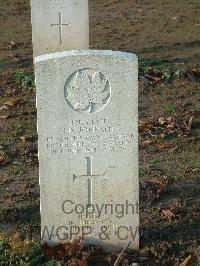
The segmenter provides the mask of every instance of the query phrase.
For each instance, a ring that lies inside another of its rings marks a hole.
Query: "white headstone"
[[[61,51],[77,49],[89,49],[89,23],[88,4],[88,0],[31,0],[32,20],[32,33],[33,51],[34,57],[39,55]]]
[[[139,224],[138,205],[138,80],[138,68],[137,57],[132,54],[108,51],[71,51],[45,55],[36,58],[36,76],[39,148],[41,203],[42,242],[55,243],[71,240],[76,237],[84,237],[86,243],[101,244],[106,250],[120,250],[128,243],[131,248],[138,249],[138,228]]]

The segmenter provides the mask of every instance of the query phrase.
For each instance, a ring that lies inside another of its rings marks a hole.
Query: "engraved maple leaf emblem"
[[[67,92],[66,99],[72,108],[78,111],[87,112],[92,113],[100,110],[106,105],[109,100],[110,96],[110,85],[108,79],[106,79],[102,73],[95,71],[93,73],[89,73],[92,71],[81,70],[83,71],[77,71],[74,75],[70,82],[69,86],[67,88]]]

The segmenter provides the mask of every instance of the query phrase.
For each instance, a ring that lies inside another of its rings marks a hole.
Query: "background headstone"
[[[70,51],[36,57],[36,75],[38,122],[40,172],[42,241],[52,243],[66,241],[78,236],[86,238],[86,243],[101,244],[106,250],[121,250],[127,243],[133,248],[138,248],[138,228],[139,224],[138,203],[138,83],[138,68],[137,57],[132,54],[108,51]]]
[[[89,23],[88,4],[88,0],[31,0],[32,26],[32,33],[33,51],[34,57],[39,55],[61,51],[79,49],[89,49]]]

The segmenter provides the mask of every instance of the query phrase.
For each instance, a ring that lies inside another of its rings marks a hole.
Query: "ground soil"
[[[199,73],[200,43],[200,2],[196,0],[191,1],[157,0],[152,1],[144,0],[140,1],[134,0],[90,0],[90,48],[119,50],[137,53],[140,65],[139,100],[140,130],[140,221],[141,225],[140,234],[141,251],[134,255],[133,262],[137,262],[141,265],[179,265],[188,255],[192,254],[192,259],[189,265],[200,265],[199,237],[200,233],[200,216],[199,212],[200,198],[200,185],[199,181],[200,165],[199,149],[200,145],[199,95],[200,85]],[[29,237],[39,238],[40,225],[37,147],[35,88],[27,82],[23,87],[21,82],[33,73],[32,61],[31,28],[29,0],[0,0],[0,186],[1,197],[0,202],[0,231],[7,234],[18,231]],[[5,105],[6,100],[19,100],[12,106]],[[175,216],[170,214],[168,218],[163,210],[170,210]],[[176,73],[171,78],[168,73]],[[165,77],[159,80],[161,73]],[[23,73],[21,79],[19,73]]]

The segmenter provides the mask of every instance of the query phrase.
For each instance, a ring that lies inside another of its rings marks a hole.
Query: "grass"
[[[142,65],[143,67],[147,68],[151,67],[155,67],[159,69],[161,69],[169,66],[170,64],[167,60],[153,59],[140,59],[139,61]]]
[[[22,88],[29,87],[33,87],[35,83],[35,77],[33,73],[17,72],[16,72],[15,76],[15,80],[19,82],[20,82],[20,84]]]
[[[27,240],[22,241],[16,234],[15,236],[13,236],[9,239],[3,236],[1,236],[0,245],[0,266],[14,265],[19,266],[31,266],[44,265],[45,257],[43,253],[42,255],[41,248],[41,247],[38,241],[25,241]]]
[[[168,103],[165,108],[165,110],[167,113],[171,113],[175,112],[175,108],[176,109],[174,104],[172,103]]]
[[[164,161],[164,159],[160,157],[154,157],[156,158],[152,158],[149,162],[151,165],[159,163]]]
[[[2,60],[0,60],[0,71],[7,70],[5,69],[10,69],[11,68],[11,64],[10,60],[6,59]]]
[[[171,181],[175,183],[177,182],[179,178],[178,177],[174,175],[175,176],[171,176]]]

